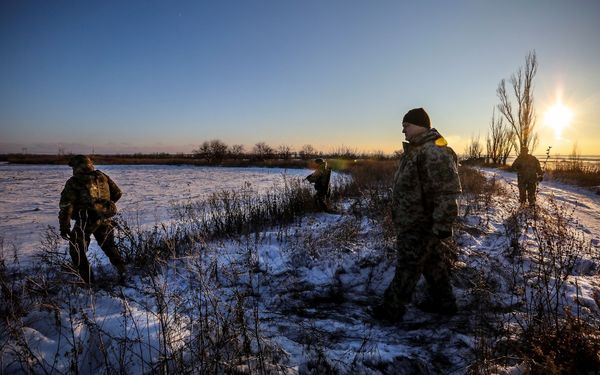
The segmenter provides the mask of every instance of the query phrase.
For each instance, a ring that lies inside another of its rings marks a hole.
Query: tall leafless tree
[[[486,143],[486,149],[487,159],[493,164],[506,164],[506,161],[513,147],[514,132],[510,127],[505,126],[503,117],[496,118],[494,109],[490,126],[490,131],[487,136]]]
[[[505,79],[501,80],[497,89],[497,95],[500,100],[500,104],[498,104],[498,109],[515,133],[515,150],[519,153],[522,147],[528,147],[531,152],[537,145],[537,136],[534,132],[536,118],[535,114],[533,90],[533,81],[537,71],[538,65],[535,51],[531,51],[526,58],[525,66],[520,68],[510,77],[510,84],[512,88],[513,99],[510,98],[511,94],[507,91]]]

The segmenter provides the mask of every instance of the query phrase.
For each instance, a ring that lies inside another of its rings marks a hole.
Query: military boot
[[[445,315],[450,316],[454,315],[457,311],[457,307],[456,303],[454,299],[446,301],[437,301],[429,298],[424,301],[416,305],[421,310],[425,312]]]
[[[397,322],[401,322],[406,310],[404,306],[397,308],[392,308],[383,303],[376,305],[369,309],[369,314],[374,318],[378,320],[387,322],[392,323]]]

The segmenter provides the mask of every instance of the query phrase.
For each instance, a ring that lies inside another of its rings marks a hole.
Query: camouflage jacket
[[[329,185],[331,173],[331,169],[324,164],[323,164],[313,173],[305,178],[305,179],[314,184],[315,189],[319,194],[323,194],[325,195],[329,193]]]
[[[532,155],[528,154],[520,154],[515,160],[512,165],[511,168],[517,171],[518,178],[523,182],[537,182],[539,177],[543,175],[543,172],[541,168],[540,163],[536,157]]]
[[[435,129],[431,129],[409,143],[404,143],[404,152],[400,157],[398,170],[395,175],[392,199],[392,218],[398,232],[413,231],[430,231],[434,234],[445,232],[451,232],[452,225],[458,214],[457,198],[461,191],[458,169],[457,157],[453,150],[448,146],[446,141]]]
[[[70,220],[75,219],[79,221],[83,219],[97,221],[102,219],[101,214],[110,203],[114,208],[114,203],[120,199],[122,192],[109,176],[98,170],[95,170],[88,173],[78,173],[72,176],[66,183],[62,191],[59,205],[60,209],[59,214],[59,223],[61,228],[70,228]]]

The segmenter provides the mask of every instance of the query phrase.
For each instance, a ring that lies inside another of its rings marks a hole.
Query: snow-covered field
[[[505,192],[467,213],[468,196],[462,199],[461,216],[455,235],[458,252],[453,281],[459,307],[458,315],[448,318],[422,312],[411,303],[402,324],[389,325],[373,320],[366,310],[383,294],[394,273],[394,243],[384,236],[380,224],[363,215],[355,215],[353,200],[341,201],[336,213],[311,214],[286,228],[274,228],[256,236],[198,244],[197,254],[174,260],[164,266],[157,277],[134,274],[124,287],[94,290],[71,288],[76,293],[59,303],[59,312],[39,307],[23,317],[23,338],[35,359],[29,359],[39,372],[67,372],[76,353],[80,373],[95,373],[110,363],[114,369],[126,368],[127,373],[172,372],[176,361],[161,359],[161,355],[176,353],[182,347],[192,348],[201,338],[214,347],[224,340],[223,326],[238,338],[222,344],[231,351],[248,341],[248,352],[236,369],[261,368],[283,373],[324,373],[328,368],[342,373],[403,374],[464,374],[468,372],[481,342],[482,303],[486,312],[510,324],[520,315],[505,313],[516,306],[511,287],[515,262],[507,229],[512,221],[543,226],[554,219],[557,213],[567,213],[566,229],[584,249],[561,293],[565,305],[574,305],[584,315],[600,317],[600,258],[600,197],[588,190],[554,182],[543,182],[540,187],[537,210],[518,207],[514,174],[483,169],[484,174],[499,181]],[[121,205],[125,211],[147,209],[145,202],[152,202],[165,211],[172,202],[163,192],[180,192],[183,200],[205,194],[203,182],[220,180],[224,177],[209,177],[211,172],[182,167],[148,167],[147,171],[122,171],[131,167],[103,168],[116,179],[126,194]],[[54,220],[57,198],[37,199],[35,204],[29,204],[12,199],[32,222],[40,212],[39,226]],[[521,254],[529,266],[536,249],[537,229],[527,229],[517,238],[524,248]],[[57,167],[43,191],[55,198],[69,172]],[[18,372],[19,368],[13,362],[18,344],[5,344],[0,364],[6,372]],[[252,185],[267,187],[280,177],[282,171],[268,170],[269,175],[257,176]],[[497,373],[521,374],[519,363],[497,369]],[[214,311],[216,317],[205,321],[191,311]],[[99,251],[95,266],[112,272]],[[189,349],[181,360],[194,363],[195,350]],[[31,176],[23,179],[20,190],[38,180]],[[6,203],[2,202],[2,216],[12,218],[13,212],[7,213]],[[249,179],[231,177],[231,187]],[[274,357],[282,367],[268,367],[268,361]],[[250,169],[232,172],[259,174],[264,171]],[[152,219],[168,211],[145,212]],[[422,282],[418,287],[415,299],[423,298]],[[308,171],[288,171],[303,177]],[[169,177],[164,182],[159,170]],[[481,293],[484,280],[488,289]],[[203,308],[193,310],[196,303]]]
[[[281,183],[284,178],[294,178],[307,176],[312,171],[304,169],[257,168],[232,168],[150,165],[98,165],[98,169],[108,174],[119,186],[123,192],[123,196],[117,204],[121,213],[128,222],[146,226],[169,221],[172,217],[171,209],[175,205],[204,199],[212,193],[222,190],[250,189],[261,192]],[[40,240],[48,225],[58,227],[58,204],[61,192],[67,179],[72,175],[72,170],[69,166],[41,165],[17,165],[4,163],[0,165],[0,239],[4,240],[5,248],[16,246],[18,253],[25,258],[39,247]]]

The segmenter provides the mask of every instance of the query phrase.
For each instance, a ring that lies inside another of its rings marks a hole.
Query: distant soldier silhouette
[[[84,155],[76,155],[70,159],[69,164],[73,169],[73,176],[67,181],[61,194],[59,215],[60,235],[65,239],[69,240],[69,250],[73,263],[83,280],[87,283],[94,283],[94,277],[86,254],[92,233],[101,248],[123,278],[126,269],[125,263],[115,244],[113,224],[111,218],[117,211],[115,202],[119,200],[122,194],[118,186],[103,172],[96,170],[90,158]],[[75,226],[71,229],[71,219],[75,220]]]
[[[521,204],[529,203],[529,205],[535,205],[536,197],[536,190],[539,181],[542,181],[543,177],[543,172],[538,159],[534,156],[530,154],[527,147],[523,146],[518,157],[516,158],[511,167],[512,169],[517,171],[517,177],[519,193],[519,200]]]
[[[457,156],[437,130],[431,128],[429,116],[423,108],[416,108],[407,112],[403,119],[403,132],[408,142],[403,143],[404,148],[394,179],[391,208],[393,221],[397,234],[397,264],[394,277],[385,292],[382,303],[373,307],[371,313],[375,318],[390,321],[401,321],[406,309],[405,305],[410,302],[418,280],[423,273],[427,284],[427,299],[417,306],[424,311],[450,315],[454,314],[457,308],[450,281],[452,251],[447,241],[452,235],[452,227],[458,213],[457,199],[461,191],[458,169]]]
[[[322,158],[318,158],[314,160],[317,165],[317,169],[310,175],[306,177],[306,180],[313,184],[316,191],[315,200],[317,208],[322,211],[329,211],[328,200],[330,193],[329,187],[331,172],[331,170],[328,166],[326,161]]]

